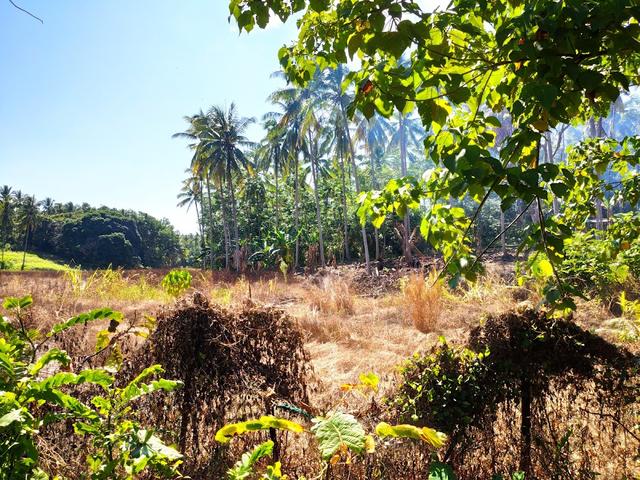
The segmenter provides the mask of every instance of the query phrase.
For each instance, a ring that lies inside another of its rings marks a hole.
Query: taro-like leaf
[[[311,428],[319,443],[319,446],[323,459],[328,460],[341,448],[345,446],[353,452],[359,454],[365,450],[366,436],[365,432],[362,426],[354,416],[345,413],[337,412],[327,417],[320,420]]]

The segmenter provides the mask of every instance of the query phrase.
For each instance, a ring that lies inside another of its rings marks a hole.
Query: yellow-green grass
[[[69,266],[55,262],[55,261],[43,258],[33,253],[27,253],[25,260],[25,270],[44,270],[61,271],[70,270]],[[9,268],[7,270],[13,271],[20,270],[23,258],[23,252],[19,251],[6,251],[4,254],[4,261],[9,264]]]

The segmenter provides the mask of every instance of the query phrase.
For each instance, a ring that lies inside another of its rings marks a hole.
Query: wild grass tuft
[[[355,310],[354,294],[348,281],[339,277],[333,276],[329,276],[322,279],[319,286],[309,286],[305,296],[308,304],[313,308],[323,313],[334,313],[352,315]]]
[[[441,281],[437,279],[437,272],[433,271],[426,278],[421,274],[412,274],[407,277],[402,286],[402,292],[404,303],[404,308],[407,316],[411,321],[417,330],[424,333],[429,333],[435,330],[437,324],[441,316],[443,308],[443,299],[445,291]]]

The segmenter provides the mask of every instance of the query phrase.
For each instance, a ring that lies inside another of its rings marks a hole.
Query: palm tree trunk
[[[399,134],[401,165],[401,173],[403,177],[406,176],[408,171],[407,166],[407,141],[405,133],[404,118],[400,113],[399,129],[400,128]],[[409,245],[411,231],[409,211],[405,215],[403,220],[405,232],[403,246],[406,264],[411,266],[412,260],[411,250]]]
[[[239,254],[240,250],[239,241],[239,233],[237,217],[237,208],[235,195],[233,186],[233,182],[231,172],[228,172],[228,188],[231,201],[232,213],[233,240],[234,256],[233,260],[234,268],[238,271],[240,268],[240,261]]]
[[[197,200],[194,203],[196,214],[199,231],[200,236],[202,235],[202,231],[200,217]]]
[[[369,156],[370,160],[371,176],[371,180],[373,188],[377,190],[379,188],[375,168],[375,163],[373,155],[370,149],[371,148],[367,148],[367,152]],[[375,257],[376,261],[380,260],[381,256],[380,248],[379,243],[379,229],[374,227],[375,251]]]
[[[278,165],[277,160],[274,165],[275,185],[275,197],[276,219],[276,227],[279,231],[280,225],[280,218],[279,195],[278,172]]]
[[[315,150],[313,143],[311,143],[311,159],[310,157],[311,164],[312,176],[314,187],[314,195],[316,211],[316,217],[317,227],[319,238],[319,245],[321,266],[324,268],[326,265],[325,261],[323,237],[323,233],[319,198],[317,180],[317,170]]]
[[[206,229],[205,220],[205,216],[204,191],[202,187],[202,181],[200,181],[199,191],[200,195],[200,201],[201,209],[200,207],[201,214],[198,220],[198,223],[200,235],[200,247],[203,254],[202,257],[202,269],[205,270],[206,268],[206,258],[204,255],[204,249],[206,245],[206,240],[205,235]],[[196,203],[196,213],[198,213],[197,206],[197,200]]]
[[[25,268],[26,256],[28,245],[28,241],[30,232],[30,228],[28,225],[25,232],[25,237],[23,249],[23,256],[22,260],[21,271],[24,271]]]
[[[504,233],[501,233],[500,237],[501,245],[501,252],[503,257],[506,256],[506,237]],[[504,210],[503,212],[501,208],[500,213],[500,232],[504,232],[505,226],[505,215]]]
[[[348,119],[344,107],[341,103],[342,112],[345,123],[345,131],[348,141],[350,152],[350,158],[354,174],[355,185],[357,194],[361,193],[359,178],[355,161],[355,152],[350,132],[348,126]],[[362,225],[361,229],[366,269],[367,273],[371,274],[370,258],[367,237],[365,225]]]
[[[296,232],[295,247],[295,252],[294,269],[298,268],[299,262],[299,247],[300,249],[299,236],[300,223],[299,214],[299,158],[298,153],[296,153],[295,164],[295,175],[294,182],[295,186],[294,191],[294,224]]]
[[[341,150],[339,153],[341,172],[341,190],[343,213],[343,223],[344,247],[345,259],[348,263],[351,260],[350,255],[350,251],[348,241],[349,238],[348,233],[347,206],[346,197],[346,186],[344,158]]]
[[[230,250],[229,246],[230,242],[229,235],[229,231],[227,215],[226,200],[224,194],[224,190],[221,186],[218,190],[218,195],[222,217],[223,225],[223,231],[225,254],[225,269],[229,271],[230,265]]]
[[[209,238],[210,246],[210,268],[213,272],[214,268],[214,247],[213,249],[214,234],[213,211],[211,194],[209,176],[208,172],[205,179],[207,190],[208,201],[209,207],[209,218],[210,240]]]

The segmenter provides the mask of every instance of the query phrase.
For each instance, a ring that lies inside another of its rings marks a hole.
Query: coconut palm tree
[[[12,222],[13,198],[11,189],[8,185],[4,185],[0,190],[0,227],[2,235],[1,234],[2,263],[4,266],[4,254],[6,246],[11,230]]]
[[[212,175],[212,160],[208,152],[208,148],[209,142],[217,135],[212,129],[209,117],[201,111],[193,116],[185,116],[184,119],[189,125],[186,131],[173,134],[171,138],[182,138],[190,141],[188,146],[193,152],[190,168],[193,176],[198,179],[199,183],[205,187],[207,192],[207,208],[209,224],[210,268],[214,269],[214,251],[213,247],[214,235],[213,208],[211,190],[212,183],[211,179]],[[223,207],[222,211],[224,231],[225,257],[225,267],[229,268],[229,249],[225,211]],[[201,198],[201,205],[204,213],[204,203]],[[200,193],[202,198],[204,189],[200,188]]]
[[[306,151],[310,166],[313,185],[314,197],[316,213],[316,220],[319,246],[320,262],[322,267],[326,266],[323,231],[319,195],[319,163],[322,153],[324,147],[323,142],[327,138],[323,136],[325,132],[313,108],[307,108],[302,126],[302,130],[306,136],[307,140],[307,147]]]
[[[18,208],[22,203],[25,197],[21,191],[22,190],[17,190],[13,192],[14,204]]]
[[[346,261],[350,261],[349,234],[348,208],[347,203],[347,192],[345,158],[349,158],[349,150],[348,139],[346,138],[345,131],[338,122],[328,121],[332,127],[330,132],[331,138],[331,144],[330,146],[334,153],[336,160],[336,166],[339,173],[340,181],[340,192],[342,208],[343,234],[343,246]]]
[[[28,196],[28,195],[23,198],[19,213],[19,224],[24,231],[23,257],[22,261],[21,270],[25,269],[26,255],[28,248],[30,239],[34,229],[39,221],[40,216],[39,205],[34,196]]]
[[[278,114],[272,113],[263,116],[263,126],[267,133],[265,137],[255,153],[257,162],[260,168],[267,170],[273,167],[275,187],[275,208],[276,218],[275,225],[278,230],[280,226],[279,178],[287,170],[290,158],[288,147],[286,140],[286,130],[278,125]]]
[[[299,266],[300,246],[299,234],[300,230],[300,157],[307,149],[307,139],[302,128],[303,122],[308,109],[308,102],[311,97],[311,88],[300,89],[292,87],[285,87],[274,92],[268,97],[269,101],[278,107],[280,111],[269,113],[271,117],[277,121],[277,126],[284,130],[283,146],[287,155],[287,164],[293,169],[294,177],[294,227],[296,231],[295,241],[294,268]],[[277,72],[274,76],[282,76],[281,72]]]
[[[342,86],[345,76],[348,72],[345,66],[339,64],[337,68],[325,70],[318,78],[317,95],[323,104],[325,104],[332,112],[332,117],[336,123],[344,130],[344,134],[349,148],[348,152],[353,172],[356,193],[360,194],[361,188],[356,161],[355,149],[350,129],[350,122],[347,112],[347,108],[352,100],[352,96],[343,90]],[[364,224],[361,229],[366,269],[370,274],[370,261],[366,229]]]
[[[40,202],[41,204],[42,210],[45,214],[49,215],[53,213],[55,208],[55,202],[52,198],[48,197],[46,198]]]
[[[392,132],[392,127],[389,121],[379,115],[375,115],[369,119],[363,116],[359,117],[354,137],[355,141],[362,144],[364,148],[365,154],[368,158],[370,163],[370,168],[371,184],[374,190],[380,188],[377,173],[385,151],[387,150]],[[375,257],[378,261],[381,257],[378,229],[374,229],[375,245]]]
[[[200,202],[202,197],[202,187],[200,179],[193,175],[191,175],[183,181],[183,185],[180,192],[177,197],[179,201],[178,200],[177,207],[186,207],[188,212],[190,208],[193,205],[195,209],[198,226],[200,237],[200,247],[203,252],[204,250],[204,235],[205,229],[204,222],[198,207],[198,202]],[[203,269],[206,268],[204,255],[203,258]],[[187,173],[192,173],[190,169],[187,169]]]
[[[244,171],[252,172],[253,168],[249,161],[245,152],[246,148],[255,148],[255,144],[249,141],[245,135],[248,128],[256,119],[240,117],[237,112],[235,104],[231,103],[227,110],[217,106],[212,106],[207,115],[212,130],[215,134],[206,146],[206,156],[211,159],[213,169],[222,182],[226,182],[228,195],[231,205],[233,235],[234,265],[236,269],[240,267],[239,263],[240,247],[236,195],[234,189],[234,177]]]
[[[414,161],[419,156],[417,152],[422,150],[422,143],[425,133],[419,119],[414,116],[400,112],[396,112],[394,119],[394,132],[389,141],[388,148],[398,148],[400,153],[401,174],[404,178],[408,173],[408,161]],[[409,240],[411,233],[410,216],[406,214],[403,221],[404,225],[403,247],[405,259],[411,265],[412,257]]]

